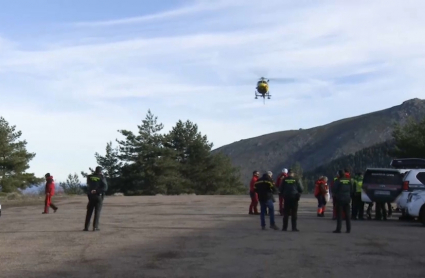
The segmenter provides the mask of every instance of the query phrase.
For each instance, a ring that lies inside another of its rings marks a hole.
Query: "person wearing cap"
[[[342,212],[344,212],[346,216],[345,218],[346,224],[346,232],[350,234],[351,228],[351,218],[349,217],[350,213],[350,209],[351,197],[353,192],[351,182],[351,180],[344,175],[344,171],[339,170],[338,174],[339,178],[335,182],[334,187],[333,185],[332,191],[336,205],[336,209],[337,227],[333,233],[341,233],[342,216]]]
[[[87,192],[89,203],[88,201],[87,210],[84,231],[88,231],[89,226],[91,218],[93,211],[95,212],[93,224],[93,231],[99,231],[99,220],[103,202],[103,197],[107,189],[107,183],[105,178],[102,173],[102,167],[97,166],[94,173],[87,176]]]
[[[45,207],[43,212],[41,213],[44,214],[48,214],[49,212],[49,208],[52,208],[54,211],[55,213],[58,209],[58,207],[54,205],[51,201],[55,191],[55,186],[53,178],[54,177],[49,174],[51,173],[46,173],[48,174],[45,174],[46,183],[45,188]]]
[[[273,193],[277,191],[274,185],[272,177],[272,171],[267,171],[269,172],[264,173],[262,177],[254,184],[254,191],[258,194],[258,198],[260,203],[260,210],[261,208],[260,214],[261,226],[264,231],[266,226],[265,219],[266,210],[268,207],[270,218],[270,228],[278,231],[278,227],[275,225],[274,210],[274,198]]]
[[[253,170],[253,175],[250,184],[250,191],[251,203],[249,207],[249,214],[254,214],[258,215],[259,213],[257,208],[258,204],[258,196],[254,189],[255,182],[259,179],[259,173],[256,169],[254,172]]]
[[[278,189],[279,188],[284,178],[286,178],[288,175],[288,170],[285,168],[284,168],[279,176],[277,177],[275,185]],[[283,215],[283,196],[279,191],[279,211],[280,215]]]
[[[297,178],[295,178],[295,173],[290,169],[288,172],[288,177],[283,180],[280,188],[280,192],[282,193],[284,200],[284,207],[283,209],[284,213],[283,222],[283,226],[282,231],[287,231],[289,216],[290,214],[291,216],[292,231],[299,232],[297,228],[297,217],[298,203],[300,199],[303,188],[301,181]]]

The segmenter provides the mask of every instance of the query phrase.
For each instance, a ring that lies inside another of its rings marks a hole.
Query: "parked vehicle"
[[[389,203],[395,202],[400,195],[402,191],[402,182],[405,171],[406,172],[410,170],[406,169],[377,168],[376,168],[368,168],[364,175],[363,184],[363,188],[361,196],[363,202],[369,203],[374,202],[380,202]]]
[[[403,179],[402,190],[400,197],[397,202],[397,206],[400,210],[403,218],[408,216],[406,213],[408,198],[411,193],[425,191],[425,169],[414,169],[407,172]]]
[[[409,216],[413,217],[418,218],[420,222],[424,225],[425,225],[425,191],[417,191],[408,194],[408,197],[406,209]]]

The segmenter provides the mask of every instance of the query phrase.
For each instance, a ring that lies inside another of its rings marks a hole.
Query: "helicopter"
[[[292,83],[296,81],[296,79],[292,78],[270,78],[261,77],[257,83],[257,85],[255,93],[255,99],[258,99],[259,96],[263,98],[263,102],[265,103],[265,98],[270,99],[271,96],[269,90],[269,86],[268,82],[270,82],[270,80],[275,81],[279,83],[283,83],[287,84],[288,83]]]
[[[258,80],[257,85],[255,93],[255,99],[258,99],[258,96],[263,97],[265,103],[265,96],[266,98],[266,95],[269,100],[271,96],[269,92],[269,84],[268,86],[269,79],[265,80],[267,79],[263,77],[261,77],[259,81]]]

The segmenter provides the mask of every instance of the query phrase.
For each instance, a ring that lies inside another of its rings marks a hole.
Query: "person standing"
[[[49,174],[51,173],[46,173],[48,174],[45,174],[46,183],[45,188],[45,205],[44,212],[41,213],[44,214],[48,214],[49,212],[49,208],[52,208],[54,211],[55,213],[58,209],[58,207],[53,204],[52,201],[52,197],[54,196],[55,190],[55,186],[53,178],[54,177]]]
[[[87,176],[87,193],[89,202],[88,203],[84,231],[88,231],[89,226],[93,210],[95,211],[94,219],[93,224],[93,231],[99,231],[99,220],[103,202],[103,196],[107,189],[107,183],[105,178],[102,173],[102,167],[97,166],[94,173]]]
[[[353,179],[353,191],[352,220],[364,220],[364,202],[363,202],[361,197],[363,181],[363,177],[362,173],[356,173],[356,174]]]
[[[335,182],[333,189],[333,194],[336,205],[337,229],[332,233],[341,233],[342,214],[344,211],[346,216],[349,216],[350,210],[350,206],[352,190],[351,180],[345,176],[343,171],[341,169],[339,172],[339,178]],[[345,217],[346,225],[346,232],[349,233],[351,232],[351,221],[350,217]]]
[[[282,180],[288,176],[288,171],[285,167],[282,171],[282,173],[277,177],[275,185],[278,189],[282,181]],[[283,215],[283,196],[279,191],[279,211],[280,215]]]
[[[280,188],[280,192],[282,192],[284,200],[284,207],[283,209],[284,213],[283,222],[283,226],[282,231],[287,231],[289,216],[290,214],[291,216],[292,231],[299,232],[297,228],[297,217],[298,203],[300,199],[301,195],[303,191],[303,187],[300,181],[295,177],[295,173],[291,170],[288,170],[288,177],[283,180]]]
[[[314,194],[318,201],[318,204],[317,217],[324,217],[325,208],[327,203],[326,198],[326,194],[328,194],[328,188],[327,183],[328,179],[326,176],[322,176],[316,181],[315,186],[315,192]]]
[[[264,173],[262,177],[255,183],[254,188],[255,192],[258,194],[258,198],[260,203],[261,215],[260,213],[261,226],[264,231],[266,226],[265,219],[266,209],[268,208],[269,213],[270,217],[270,228],[278,231],[278,227],[275,225],[274,210],[274,200],[273,193],[277,190],[274,186],[272,176],[272,172],[268,171],[267,173]]]
[[[254,186],[257,181],[259,177],[259,173],[256,169],[254,172],[253,170],[253,175],[250,184],[250,191],[251,203],[249,207],[249,214],[254,214],[259,215],[257,207],[258,205],[258,196],[254,189]]]

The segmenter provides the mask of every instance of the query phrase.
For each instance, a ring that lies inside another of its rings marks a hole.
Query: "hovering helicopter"
[[[255,99],[258,99],[258,95],[259,96],[263,97],[265,103],[265,96],[266,98],[266,95],[269,100],[271,96],[269,93],[269,88],[268,84],[269,80],[267,78],[267,80],[263,77],[261,77],[259,81],[258,80],[257,85],[255,93]]]
[[[268,83],[270,80],[275,81],[279,83],[290,83],[295,82],[296,79],[292,78],[273,78],[267,79],[263,77],[261,77],[257,83],[257,85],[255,93],[255,99],[258,99],[259,96],[263,98],[263,102],[265,103],[265,98],[270,99],[271,96],[269,90],[269,85]]]

